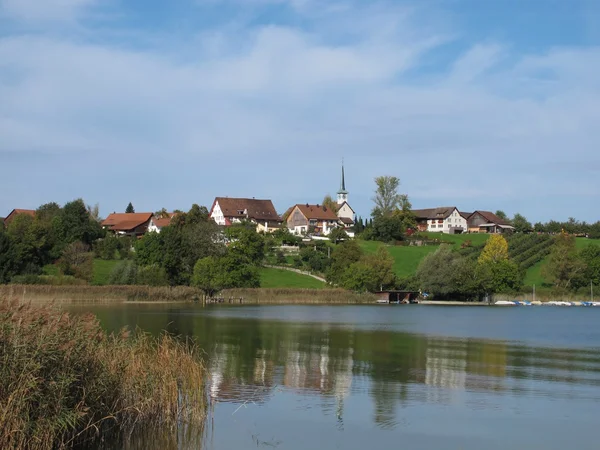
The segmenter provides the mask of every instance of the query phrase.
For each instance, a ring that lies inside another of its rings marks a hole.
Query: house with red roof
[[[510,223],[491,212],[487,211],[479,211],[479,210],[472,213],[467,219],[469,232],[474,233],[503,233],[513,231],[514,227],[510,225]]]
[[[335,212],[324,205],[297,204],[289,208],[285,214],[287,227],[293,234],[302,235],[308,234],[310,230],[314,230],[314,234],[327,236],[335,227],[342,226],[340,219]]]
[[[138,237],[142,236],[148,231],[148,227],[153,216],[153,213],[112,213],[101,223],[102,227],[109,231],[119,235]]]
[[[460,212],[456,206],[449,206],[447,207],[440,207],[424,209],[416,209],[412,211],[416,219],[419,232],[420,231],[441,232],[449,234],[459,234],[467,231],[467,220]]]
[[[225,226],[229,226],[246,221],[256,224],[256,228],[257,232],[272,232],[280,228],[283,222],[282,218],[277,213],[271,200],[267,199],[216,197],[211,208],[209,215],[218,225]]]
[[[155,232],[160,233],[163,228],[170,225],[172,220],[176,213],[163,213],[159,215],[154,215],[152,216],[148,225],[148,232]]]
[[[8,227],[10,223],[18,215],[25,214],[23,215],[28,215],[32,217],[35,217],[35,210],[25,209],[13,209],[6,218],[4,218],[3,222],[5,227]]]

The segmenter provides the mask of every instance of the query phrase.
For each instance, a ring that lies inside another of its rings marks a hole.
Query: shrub
[[[149,266],[143,266],[138,268],[136,278],[136,284],[140,285],[155,286],[166,286],[169,284],[167,275],[164,269],[157,265],[153,265]]]

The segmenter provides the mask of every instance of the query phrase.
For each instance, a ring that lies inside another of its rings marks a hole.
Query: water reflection
[[[300,414],[305,409],[321,415],[340,432],[348,432],[348,414],[352,413],[353,425],[363,413],[378,430],[397,430],[416,425],[410,419],[430,404],[428,414],[433,416],[449,410],[468,416],[487,411],[490,417],[502,411],[534,414],[534,408],[543,409],[536,399],[554,402],[567,399],[571,417],[600,400],[600,352],[597,348],[535,346],[518,340],[494,340],[480,337],[436,336],[403,331],[403,327],[382,327],[373,323],[365,325],[365,310],[357,310],[356,326],[313,320],[305,315],[298,321],[289,320],[290,310],[283,310],[281,318],[264,319],[261,308],[241,308],[223,318],[216,310],[140,308],[95,311],[107,328],[118,329],[124,325],[136,325],[155,334],[164,329],[183,335],[193,336],[205,350],[209,375],[208,392],[214,404],[230,404],[230,416],[235,416],[241,408],[268,404],[281,396],[296,399],[285,405],[286,414]],[[316,308],[314,314],[324,314]],[[267,314],[275,314],[271,308]]]

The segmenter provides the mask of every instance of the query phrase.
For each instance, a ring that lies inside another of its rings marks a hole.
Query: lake
[[[201,448],[216,449],[344,449],[387,448],[479,450],[516,448],[539,449],[599,449],[597,426],[600,398],[600,308],[518,307],[452,307],[416,305],[352,306],[226,306],[127,304],[115,306],[76,307],[94,312],[106,328],[114,331],[124,326],[138,327],[155,334],[163,330],[194,338],[204,350],[210,374],[208,390],[212,400],[211,412]],[[186,439],[182,433],[173,448],[199,448],[198,439]]]

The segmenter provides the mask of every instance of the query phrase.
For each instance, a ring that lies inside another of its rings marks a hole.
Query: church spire
[[[345,179],[344,164],[342,159],[341,178],[341,182],[340,189],[337,193],[337,203],[341,205],[343,203],[347,201],[348,193],[345,186]]]

